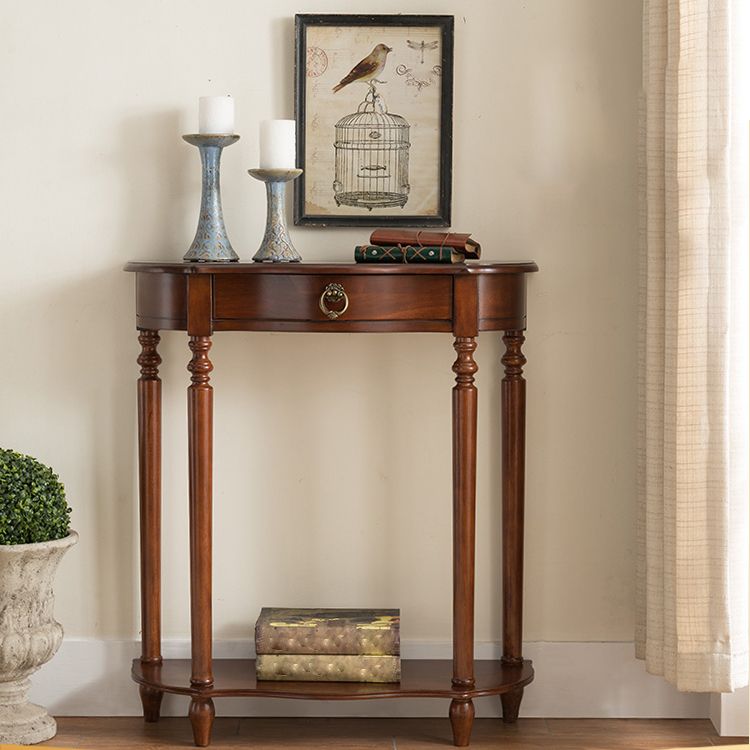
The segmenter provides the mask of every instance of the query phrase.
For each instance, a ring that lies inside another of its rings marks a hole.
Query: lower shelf
[[[144,665],[137,659],[133,660],[132,676],[136,683],[169,693],[217,697],[248,696],[328,700],[344,700],[413,697],[477,697],[501,694],[529,684],[534,676],[531,661],[526,660],[517,665],[508,665],[498,661],[475,661],[475,688],[468,690],[451,688],[452,660],[402,660],[402,678],[400,683],[377,684],[369,683],[257,681],[255,677],[255,661],[251,659],[218,659],[213,661],[214,685],[208,689],[197,689],[190,686],[191,664],[189,660],[166,660],[160,665]]]

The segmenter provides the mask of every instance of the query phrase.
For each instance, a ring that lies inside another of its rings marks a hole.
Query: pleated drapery
[[[746,105],[750,83],[744,50],[750,43],[746,26],[746,0],[644,0],[643,91],[641,126],[641,249],[640,281],[638,550],[636,656],[645,659],[648,672],[660,674],[683,691],[729,691],[748,683],[748,110]]]

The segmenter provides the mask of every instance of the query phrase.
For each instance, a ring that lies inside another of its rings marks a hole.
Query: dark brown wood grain
[[[209,383],[209,375],[213,367],[208,355],[211,344],[210,336],[191,336],[189,345],[193,355],[188,367],[191,374],[191,384],[188,389],[189,513],[190,537],[191,625],[192,667],[191,683],[196,686],[207,686],[213,683],[212,666],[212,490],[213,390]]]
[[[213,701],[210,697],[200,696],[194,696],[191,700],[189,711],[189,718],[191,723],[195,745],[199,747],[205,747],[210,744],[212,728],[215,716],[215,709]]]
[[[539,271],[537,264],[532,261],[477,262],[454,264],[359,264],[354,262],[334,263],[296,263],[291,266],[284,263],[271,264],[265,263],[241,262],[232,263],[210,262],[193,263],[189,262],[135,261],[126,263],[124,270],[129,272],[162,274],[195,275],[247,274],[272,275],[300,274],[323,275],[445,275],[452,276],[498,274],[524,274]]]
[[[287,264],[130,263],[125,268],[137,274],[136,318],[138,327],[167,330],[188,330],[193,335],[225,330],[254,330],[320,332],[446,332],[451,330],[454,292],[450,289],[465,279],[477,279],[478,305],[473,326],[477,330],[519,330],[525,327],[525,274],[537,270],[534,263],[494,264],[393,264],[371,265],[350,263],[338,264]],[[335,320],[327,320],[317,305],[325,285],[334,281],[343,285],[350,299],[350,307],[345,315]],[[210,319],[203,310],[205,330],[196,330],[188,324],[188,306],[195,311],[198,299],[211,307]]]
[[[451,698],[476,698],[501,694],[532,682],[534,672],[529,660],[509,666],[498,660],[483,660],[475,662],[475,687],[470,689],[453,688],[451,681],[453,664],[451,660],[417,660],[403,659],[401,681],[397,683],[365,683],[258,681],[255,675],[255,661],[251,659],[214,659],[214,683],[208,689],[191,685],[191,661],[165,659],[162,665],[144,665],[136,658],[132,664],[132,676],[137,683],[156,686],[165,692],[184,695],[206,695],[214,698],[247,696],[323,700],[358,700],[407,697]]]
[[[139,687],[139,693],[142,705],[144,720],[148,723],[154,723],[159,721],[162,700],[164,695],[163,691],[141,684]]]
[[[213,330],[212,324],[213,320],[212,312],[213,304],[213,278],[204,276],[191,276],[188,280],[187,311],[187,331],[190,336],[210,336]]]
[[[348,310],[334,322],[352,321],[423,320],[449,321],[452,316],[452,284],[449,276],[377,276],[299,275],[291,273],[286,275],[265,276],[259,275],[223,275],[216,278],[214,284],[214,316],[217,320],[240,319],[259,321],[274,320],[327,321],[325,314],[321,311],[319,302],[328,284],[339,283],[350,299]]]
[[[522,610],[523,576],[524,510],[526,384],[522,374],[526,360],[522,352],[524,336],[522,331],[510,330],[504,334],[505,352],[501,359],[505,374],[501,386],[502,472],[502,521],[503,645],[503,661],[508,664],[519,663],[522,659]],[[506,720],[513,721],[518,715],[518,706],[509,701],[503,704]]]
[[[336,320],[313,321],[277,320],[214,320],[214,331],[261,331],[323,333],[383,333],[428,332],[450,332],[452,328],[452,320],[386,320],[350,321],[345,316]]]
[[[388,697],[440,697],[452,699],[449,714],[456,746],[469,744],[476,696],[501,695],[505,721],[516,719],[524,687],[534,678],[531,663],[522,659],[522,613],[525,380],[521,376],[525,360],[521,350],[526,319],[526,274],[538,269],[532,262],[435,266],[328,264],[225,264],[131,263],[125,268],[137,274],[136,321],[141,330],[141,375],[138,384],[143,645],[141,658],[134,662],[133,677],[140,686],[145,719],[157,720],[163,692],[191,695],[190,717],[197,746],[208,745],[214,716],[213,696],[257,696],[343,700]],[[212,660],[212,488],[213,392],[210,382],[212,333],[229,330],[332,332],[426,331],[452,333],[456,353],[452,399],[453,454],[453,661],[403,661],[400,684],[256,682],[253,661]],[[161,659],[160,569],[161,551],[161,389],[157,348],[160,328],[186,330],[189,336],[191,381],[188,392],[191,630],[191,661]],[[481,330],[505,330],[504,378],[502,383],[503,657],[499,662],[474,662],[475,511],[478,395],[475,383],[477,335]],[[350,306],[338,319],[327,319],[317,304],[325,287],[334,282],[344,286]]]
[[[158,374],[161,358],[158,353],[159,335],[157,331],[141,330],[138,337],[142,349],[137,361],[140,367],[140,375],[137,388],[138,416],[140,549],[142,640],[142,651],[141,660],[145,663],[161,663],[161,381]]]
[[[472,689],[475,683],[474,664],[475,524],[477,426],[477,390],[473,380],[478,368],[473,356],[477,346],[476,336],[478,332],[478,290],[476,277],[465,276],[454,279],[454,347],[457,357],[452,368],[456,376],[452,396],[453,507],[453,665],[452,686],[457,689]],[[470,699],[452,701],[449,713],[454,735],[454,745],[463,746],[468,744],[475,709]]]
[[[187,278],[181,274],[166,274],[138,273],[136,277],[136,306],[139,327],[146,329],[161,330],[185,330],[187,323]]]
[[[478,278],[478,304],[479,330],[506,330],[516,328],[520,329],[525,328],[526,304],[526,283],[519,283],[518,275],[506,274],[480,274]]]
[[[472,699],[453,699],[450,704],[449,715],[453,736],[454,745],[458,747],[464,747],[469,746],[475,711]]]
[[[474,683],[474,590],[475,568],[475,521],[477,390],[474,384],[474,376],[478,368],[473,356],[477,341],[472,337],[456,337],[454,344],[457,356],[453,369],[456,374],[456,384],[453,391],[453,617],[454,687],[472,687]]]
[[[500,695],[503,719],[504,723],[511,724],[517,722],[521,702],[523,695],[523,686]]]

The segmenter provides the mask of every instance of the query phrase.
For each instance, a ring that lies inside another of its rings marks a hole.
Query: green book
[[[439,263],[443,264],[464,262],[465,256],[451,247],[445,246],[423,246],[401,245],[389,246],[369,245],[355,246],[354,258],[356,263]]]
[[[294,681],[387,683],[400,681],[400,656],[383,655],[297,654],[263,654],[256,657],[256,676],[257,680]]]
[[[303,654],[388,655],[398,655],[400,651],[400,621],[398,609],[311,609],[263,608],[255,626],[256,654]]]

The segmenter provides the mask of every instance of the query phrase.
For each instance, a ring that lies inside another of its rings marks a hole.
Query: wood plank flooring
[[[478,719],[474,724],[471,747],[477,750],[635,750],[709,749],[716,746],[747,747],[747,738],[719,738],[709,720],[674,720],[522,719],[514,726],[504,726],[500,720]],[[254,718],[219,718],[215,721],[212,746],[218,750],[278,750],[282,748],[309,750],[422,750],[452,747],[448,719]],[[62,718],[58,720],[58,736],[44,745],[85,749],[122,750],[129,748],[155,750],[193,747],[188,718],[166,718],[155,724],[146,724],[139,718]]]

